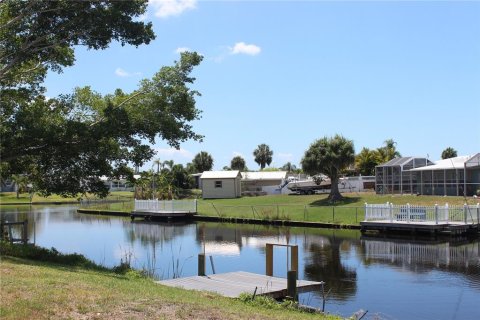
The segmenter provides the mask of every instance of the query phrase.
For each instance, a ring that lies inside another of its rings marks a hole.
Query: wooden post
[[[297,299],[297,272],[296,270],[292,270],[287,272],[287,295],[296,301]]]
[[[206,275],[205,270],[205,254],[201,253],[202,254],[198,254],[198,275],[200,276],[204,276]]]
[[[266,275],[269,276],[273,276],[273,244],[266,243]]]
[[[299,272],[298,271],[298,245],[292,245],[291,248],[291,263],[290,270]]]
[[[438,204],[435,204],[435,224],[438,225],[438,219],[439,221],[438,214]]]
[[[464,211],[463,209],[464,215],[464,223],[467,224],[467,204],[464,204]]]

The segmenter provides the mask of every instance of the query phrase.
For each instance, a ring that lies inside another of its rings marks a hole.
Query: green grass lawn
[[[260,298],[257,303],[250,303],[235,299],[225,298],[212,293],[191,291],[162,286],[147,278],[139,277],[138,273],[127,272],[124,276],[113,272],[42,262],[2,256],[0,260],[0,277],[1,281],[0,300],[0,319],[176,319],[283,319],[287,320],[304,319],[340,319],[340,317],[306,313],[283,308],[271,303],[262,303]]]
[[[327,201],[327,194],[315,195],[276,195],[252,197],[245,197],[233,199],[198,199],[198,211],[199,215],[226,217],[247,218],[252,218],[266,220],[283,220],[300,221],[321,222],[358,225],[363,220],[365,203],[383,203],[390,202],[397,205],[407,204],[432,206],[436,204],[443,204],[447,202],[451,205],[463,205],[465,201],[469,204],[477,204],[480,200],[471,198],[467,199],[460,197],[426,196],[400,195],[378,195],[374,193],[345,193],[343,201],[332,204]],[[133,208],[133,200],[119,203],[107,204],[100,204],[92,207],[92,209],[131,212]]]

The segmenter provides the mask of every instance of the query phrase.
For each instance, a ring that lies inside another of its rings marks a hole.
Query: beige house
[[[241,196],[241,175],[239,171],[207,171],[203,172],[200,178],[201,182],[202,190],[202,198],[206,199],[221,198],[236,198]]]

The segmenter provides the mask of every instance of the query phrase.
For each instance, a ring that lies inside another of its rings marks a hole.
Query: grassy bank
[[[267,220],[281,220],[319,222],[358,225],[363,218],[364,214],[363,208],[365,203],[384,203],[389,202],[400,205],[409,203],[413,205],[428,205],[443,204],[447,202],[451,205],[463,205],[466,199],[468,204],[476,204],[479,200],[474,198],[431,196],[395,195],[378,195],[374,193],[346,193],[343,201],[332,204],[327,201],[327,194],[315,195],[277,195],[253,197],[245,197],[234,199],[198,199],[198,211],[199,215],[225,217],[248,218]],[[103,210],[121,211],[130,212],[133,208],[133,203],[104,204],[92,208]]]
[[[18,199],[15,192],[0,192],[0,204],[30,204],[30,200],[33,204],[38,203],[74,203],[78,202],[78,198],[64,197],[57,195],[52,195],[48,197],[44,197],[35,193],[31,199],[30,198],[30,194],[26,193],[20,194]],[[112,200],[121,200],[130,201],[133,197],[133,192],[125,191],[117,191],[112,193],[106,198]],[[91,199],[95,198],[92,194]]]
[[[147,318],[158,319],[339,319],[339,317],[305,313],[260,299],[253,303],[247,299],[242,300],[225,298],[211,293],[189,291],[162,286],[136,272],[117,273],[101,267],[90,265],[80,258],[59,259],[60,263],[47,262],[8,256],[4,249],[0,261],[1,290],[0,319],[53,319],[57,318],[90,319],[143,319]]]

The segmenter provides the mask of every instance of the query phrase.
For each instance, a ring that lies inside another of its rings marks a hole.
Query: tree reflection
[[[327,238],[321,241],[317,241],[322,237],[307,237],[305,244],[305,250],[310,254],[305,256],[305,262],[304,271],[306,279],[313,281],[324,281],[326,284],[326,289],[332,291],[329,295],[341,300],[345,300],[355,295],[357,288],[356,282],[357,278],[356,271],[343,265],[341,261],[341,246],[344,245],[344,241],[349,241],[333,237]]]

